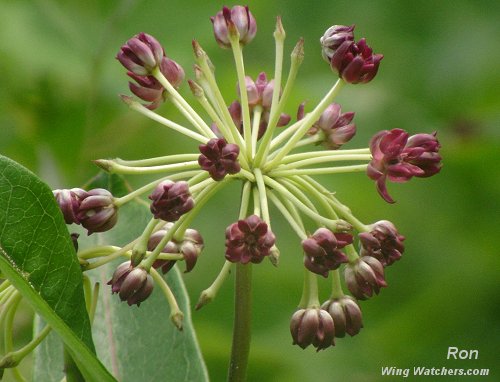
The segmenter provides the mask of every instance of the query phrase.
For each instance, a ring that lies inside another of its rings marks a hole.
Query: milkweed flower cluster
[[[333,346],[335,338],[357,335],[363,326],[362,313],[358,301],[371,298],[388,285],[385,269],[401,259],[404,252],[404,238],[392,222],[383,220],[366,225],[328,189],[315,179],[316,175],[334,175],[340,173],[364,173],[376,183],[376,189],[386,202],[394,202],[387,192],[386,181],[405,182],[414,177],[428,177],[439,172],[441,167],[440,146],[435,133],[410,134],[399,128],[375,133],[367,148],[343,148],[354,138],[356,131],[355,114],[334,101],[343,87],[349,84],[367,84],[376,77],[383,55],[374,52],[365,39],[354,40],[354,26],[333,25],[321,37],[317,55],[322,55],[336,75],[325,71],[325,78],[332,77],[332,86],[314,107],[288,104],[303,57],[303,40],[299,39],[291,54],[287,80],[283,80],[285,30],[278,16],[274,36],[276,47],[275,69],[272,80],[263,72],[254,77],[246,72],[242,49],[256,37],[257,22],[247,6],[223,7],[211,20],[217,45],[231,50],[235,64],[236,100],[228,105],[217,84],[213,63],[197,41],[192,44],[195,62],[193,78],[187,82],[199,105],[195,108],[179,93],[185,76],[184,68],[165,54],[166,50],[153,36],[141,32],[126,42],[116,56],[133,81],[128,86],[137,99],[122,95],[122,99],[131,109],[194,140],[193,149],[188,153],[136,160],[100,159],[95,163],[110,173],[135,175],[160,174],[158,179],[122,197],[114,198],[108,191],[75,189],[54,191],[66,222],[84,225],[90,234],[111,229],[116,223],[119,207],[137,197],[148,196],[152,218],[136,240],[99,260],[101,265],[121,255],[130,257],[118,267],[109,283],[113,292],[130,305],[143,303],[151,293],[155,283],[166,281],[157,277],[157,269],[166,274],[178,261],[185,261],[186,272],[192,271],[204,248],[203,237],[191,225],[196,216],[218,191],[230,183],[239,182],[242,186],[239,214],[226,229],[220,228],[221,241],[225,238],[226,254],[205,254],[221,264],[221,271],[212,285],[202,293],[197,309],[213,299],[232,268],[242,272],[255,265],[278,264],[280,239],[273,232],[270,204],[285,218],[301,243],[294,253],[288,253],[304,271],[304,288],[297,311],[292,315],[290,330],[294,344],[304,348],[311,345],[319,350]],[[153,111],[168,99],[168,108],[176,108],[189,122],[183,125]],[[320,304],[317,283],[320,278],[332,279],[331,297]],[[172,310],[172,321],[181,327],[182,314],[171,294],[167,298]],[[298,110],[296,122],[284,110]],[[97,266],[88,261],[81,266],[91,268]],[[87,250],[85,259],[92,259]]]

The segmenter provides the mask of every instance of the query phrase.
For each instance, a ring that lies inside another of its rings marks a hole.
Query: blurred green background
[[[500,254],[497,248],[500,205],[500,129],[500,26],[500,3],[496,1],[314,1],[277,0],[248,2],[258,22],[258,36],[245,50],[247,73],[254,77],[262,70],[272,76],[274,65],[273,33],[275,16],[281,14],[287,34],[286,48],[288,53],[300,36],[304,37],[306,55],[287,111],[294,116],[297,104],[306,99],[311,108],[336,80],[321,58],[318,40],[326,28],[334,24],[356,24],[356,38],[365,36],[375,52],[385,54],[377,79],[367,85],[348,86],[337,99],[345,111],[356,111],[357,136],[346,148],[364,147],[377,130],[401,127],[412,133],[437,131],[441,142],[444,167],[438,176],[425,180],[417,179],[403,185],[388,185],[397,203],[389,206],[377,195],[373,182],[360,173],[321,178],[364,223],[389,218],[407,238],[404,258],[386,271],[389,287],[376,297],[361,304],[365,328],[354,338],[338,339],[336,347],[317,353],[290,345],[289,319],[300,299],[302,275],[300,242],[274,209],[273,226],[283,258],[278,270],[266,262],[255,268],[253,334],[249,381],[360,381],[398,380],[402,377],[381,377],[381,366],[409,367],[490,368],[490,376],[465,380],[500,381]],[[215,63],[217,77],[228,102],[235,98],[235,77],[231,53],[216,47],[208,17],[216,14],[224,2],[140,0],[107,1],[1,0],[0,11],[0,152],[28,167],[54,188],[80,186],[97,171],[90,160],[105,157],[135,159],[197,150],[195,144],[128,110],[116,95],[128,92],[126,75],[114,57],[122,43],[139,31],[151,33],[163,43],[167,54],[185,67],[188,78],[192,76],[191,40],[196,37]],[[223,261],[225,227],[237,218],[239,188],[230,186],[194,223],[206,238],[206,249],[195,270],[184,278],[193,302],[212,281]],[[224,381],[230,348],[232,321],[232,285],[228,281],[215,302],[193,315],[212,381]],[[479,350],[479,359],[472,361],[446,361],[448,346]],[[21,342],[30,336],[29,309],[25,308],[16,325],[16,335]],[[166,104],[158,112],[182,121],[171,105]],[[328,295],[329,280],[320,280],[324,301]],[[425,377],[425,381],[460,380],[456,377]],[[184,83],[181,93],[194,102]],[[129,178],[133,184],[140,184],[144,179]]]

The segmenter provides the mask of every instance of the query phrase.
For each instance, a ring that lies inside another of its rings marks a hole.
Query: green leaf
[[[0,270],[32,306],[61,337],[67,346],[68,350],[83,373],[92,380],[109,381],[114,380],[95,356],[95,351],[83,294],[82,275],[68,231],[50,188],[29,171],[12,160],[0,155],[0,239]],[[62,363],[57,366],[62,369]]]
[[[92,281],[100,283],[100,290],[96,314],[93,325],[93,333],[98,356],[119,381],[143,381],[208,381],[207,370],[200,352],[191,320],[189,300],[179,271],[174,267],[168,274],[166,279],[185,315],[182,332],[178,331],[169,319],[169,307],[159,287],[155,286],[153,294],[138,307],[121,302],[117,295],[112,295],[110,288],[106,283],[110,280],[116,266],[126,259],[124,258],[87,273]],[[142,202],[134,201],[120,208],[118,224],[110,232],[88,236],[80,235],[79,247],[84,249],[94,245],[124,245],[136,238],[140,234],[151,217],[148,207]],[[51,374],[53,366],[59,364],[59,354],[54,354],[49,346],[42,344],[37,355],[35,380],[41,380]],[[115,196],[122,195],[127,188],[120,177],[99,175],[88,187],[104,187],[110,189]]]

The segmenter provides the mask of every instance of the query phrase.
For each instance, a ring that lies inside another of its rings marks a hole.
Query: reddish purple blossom
[[[116,57],[125,68],[136,75],[145,76],[151,74],[152,70],[159,66],[161,63],[164,55],[164,51],[160,43],[151,35],[144,33],[140,33],[127,41],[125,45],[122,46]]]
[[[352,336],[357,335],[363,326],[361,310],[355,299],[350,296],[345,295],[340,298],[329,300],[323,304],[321,308],[327,311],[331,316],[334,322],[335,330],[335,337],[341,338],[345,336],[346,333]]]
[[[352,235],[344,233],[335,233],[325,228],[319,228],[313,235],[302,241],[302,246],[305,252],[304,263],[307,269],[314,273],[327,277],[330,270],[337,269],[343,263],[349,262],[346,256],[340,249],[353,242]]]
[[[392,222],[385,220],[374,223],[371,227],[371,231],[360,233],[359,236],[361,247],[360,256],[372,256],[378,259],[384,267],[392,264],[396,261],[400,259],[404,251],[404,243],[405,237],[401,236]]]
[[[78,188],[71,189],[59,189],[53,190],[53,194],[60,208],[64,218],[66,224],[81,224],[77,216],[80,205],[82,200],[87,196],[87,192],[85,190]]]
[[[351,112],[341,113],[341,106],[336,103],[331,103],[321,115],[318,121],[314,123],[310,130],[308,132],[309,135],[320,133],[324,136],[322,143],[326,148],[334,150],[338,149],[344,144],[350,141],[356,133],[356,127],[354,123],[352,123],[355,113]],[[303,105],[299,110],[298,115],[299,117],[303,116]]]
[[[333,43],[332,48],[323,49],[323,55],[330,59],[329,61],[332,69],[336,71],[343,80],[351,84],[366,83],[372,80],[378,72],[380,62],[383,58],[383,54],[373,54],[372,50],[367,44],[364,38],[360,39],[357,43],[354,42],[352,33],[353,27],[342,27],[345,28],[338,40]]]
[[[230,37],[238,32],[239,36],[239,41],[241,45],[245,45],[251,42],[255,36],[257,29],[256,21],[251,12],[249,11],[248,6],[242,6],[236,5],[230,9],[224,6],[222,10],[217,13],[215,17],[211,17],[214,31],[214,35],[217,42],[222,48],[231,48]]]
[[[378,294],[381,288],[387,286],[384,275],[384,268],[380,261],[374,257],[368,256],[359,257],[354,263],[347,264],[345,271],[345,278],[346,284],[350,292],[359,300],[364,300],[370,297],[374,294]]]
[[[256,215],[252,215],[247,218],[232,224],[226,229],[226,259],[232,262],[238,262],[244,264],[251,263],[261,263],[264,257],[270,255],[270,251],[275,242],[275,236],[269,228],[267,224]]]
[[[385,130],[378,133],[371,139],[370,148],[373,158],[369,164],[367,169],[367,173],[370,178],[376,181],[377,189],[380,195],[389,203],[394,203],[394,201],[389,195],[385,183],[387,179],[393,182],[397,182],[401,183],[409,180],[413,177],[426,177],[431,176],[439,172],[441,168],[441,157],[438,153],[440,146],[435,134],[418,134],[411,137],[402,129],[394,129],[389,131]]]
[[[318,351],[334,345],[335,328],[333,320],[328,312],[322,309],[309,308],[307,309],[300,309],[293,314],[290,324],[290,330],[293,340],[293,345],[298,345],[303,349],[307,348],[309,345],[313,345]]]
[[[154,284],[151,276],[148,272],[141,268],[133,268],[129,260],[119,265],[115,271],[111,280],[106,284],[111,285],[113,295],[118,292],[121,301],[127,301],[129,306],[135,304],[138,306],[149,297],[153,290]]]
[[[184,214],[190,211],[194,206],[194,201],[190,194],[188,184],[184,181],[174,182],[170,180],[165,180],[158,184],[154,191],[149,197],[152,201],[150,209],[155,218],[164,220],[168,222],[172,222],[177,220]]]
[[[214,138],[209,140],[206,144],[199,145],[199,149],[201,153],[198,159],[198,162],[201,168],[207,171],[214,180],[218,181],[223,179],[228,174],[237,174],[241,169],[240,165],[237,159],[240,150],[237,144],[230,144],[223,138]]]

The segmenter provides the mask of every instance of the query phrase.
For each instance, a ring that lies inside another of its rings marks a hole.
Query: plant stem
[[[235,297],[235,317],[233,329],[233,338],[231,356],[228,374],[228,382],[242,382],[246,380],[248,361],[250,351],[251,331],[251,286],[252,268],[251,264],[242,264],[238,263],[236,266]]]
[[[362,165],[353,165],[347,166],[327,167],[313,168],[299,169],[293,169],[285,170],[277,169],[270,172],[269,171],[269,175],[273,177],[286,177],[296,175],[313,175],[332,174],[343,173],[362,172],[366,171],[367,163]]]
[[[139,160],[124,160],[120,158],[113,159],[116,163],[127,166],[142,166],[161,165],[188,161],[197,160],[199,156],[199,153],[194,153],[192,154],[180,154],[157,157]]]
[[[73,359],[65,347],[64,350],[64,369],[66,380],[66,382],[85,382],[84,378]]]

